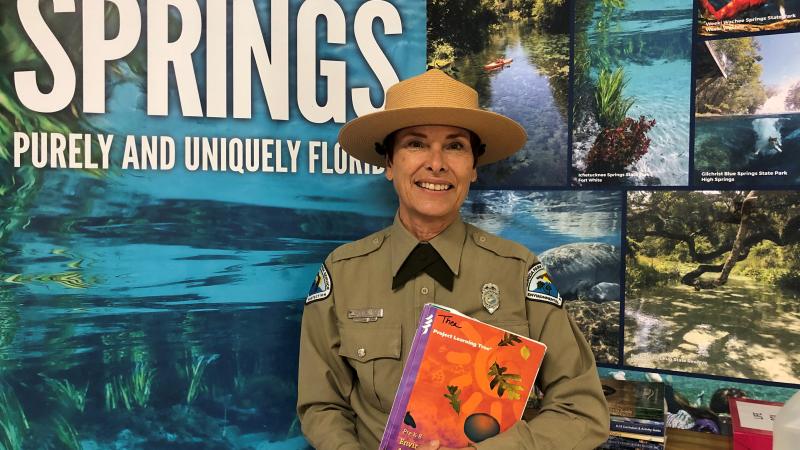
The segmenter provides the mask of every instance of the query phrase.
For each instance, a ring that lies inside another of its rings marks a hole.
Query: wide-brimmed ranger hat
[[[469,130],[477,134],[485,146],[485,152],[478,160],[478,166],[498,161],[518,151],[526,142],[527,134],[520,124],[505,116],[481,109],[478,103],[478,93],[470,87],[450,77],[440,70],[434,69],[400,82],[390,87],[386,93],[385,109],[353,119],[341,128],[338,139],[340,144],[348,154],[364,162],[377,166],[385,166],[385,156],[376,152],[376,143],[382,143],[386,136],[395,131],[403,128],[422,125],[445,125],[458,127]]]

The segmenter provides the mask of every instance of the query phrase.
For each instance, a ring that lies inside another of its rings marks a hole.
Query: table
[[[723,436],[677,429],[667,428],[667,441],[666,450],[733,450],[731,436]]]

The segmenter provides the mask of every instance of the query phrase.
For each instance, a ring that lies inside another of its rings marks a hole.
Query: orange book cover
[[[413,449],[432,440],[439,440],[442,446],[459,448],[485,440],[509,428],[521,418],[543,359],[546,347],[543,343],[509,332],[464,315],[452,309],[428,303],[423,309],[418,326],[380,446],[381,450]]]

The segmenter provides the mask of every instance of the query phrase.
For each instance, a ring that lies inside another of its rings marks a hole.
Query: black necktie
[[[454,275],[442,257],[429,243],[419,243],[411,252],[402,265],[393,279],[392,288],[394,290],[401,288],[406,282],[416,277],[419,273],[424,272],[431,276],[448,291],[452,291],[454,279]]]

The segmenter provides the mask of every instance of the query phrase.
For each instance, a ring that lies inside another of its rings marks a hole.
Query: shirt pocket
[[[364,324],[366,325],[345,326],[339,329],[341,342],[339,350],[339,355],[346,358],[356,372],[358,380],[358,389],[365,400],[382,411],[388,413],[394,398],[402,372],[402,337],[400,324]]]
[[[526,337],[530,337],[529,324],[525,321],[490,321],[489,324],[498,328]]]

